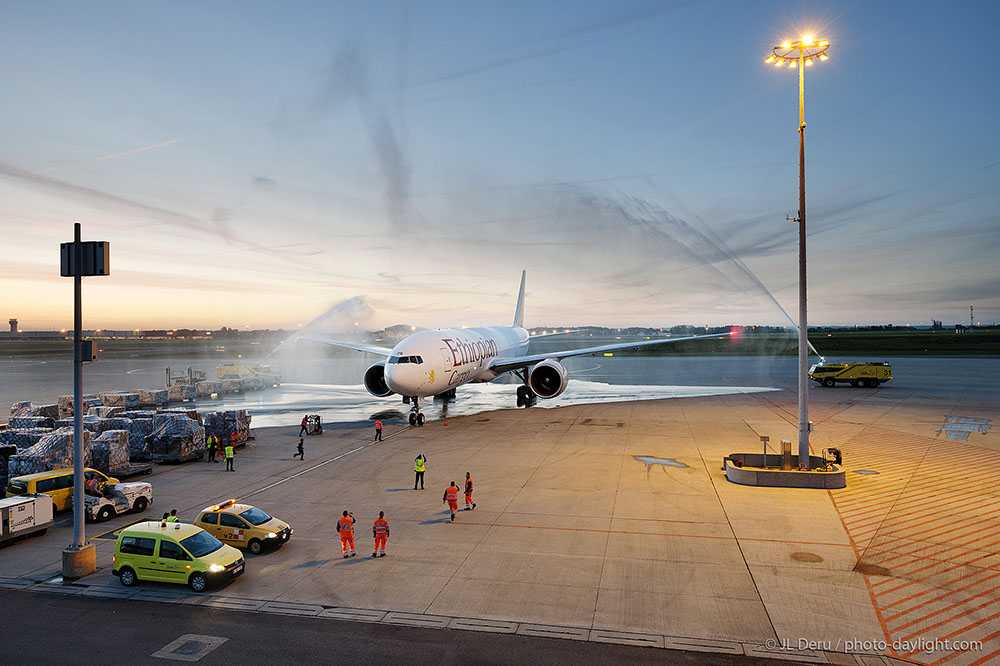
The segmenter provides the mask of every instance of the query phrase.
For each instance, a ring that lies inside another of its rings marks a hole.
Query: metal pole
[[[72,548],[77,550],[85,547],[84,506],[84,482],[83,478],[84,460],[82,429],[82,367],[81,348],[82,326],[82,258],[81,225],[76,221],[73,251],[74,272],[74,475],[73,504],[74,527]]]
[[[808,332],[806,302],[806,215],[805,192],[805,158],[804,137],[806,125],[804,118],[804,50],[800,45],[798,62],[799,76],[799,109],[800,113],[799,134],[799,209],[798,213],[799,231],[799,322],[798,367],[799,447],[798,459],[800,468],[809,469],[809,457],[810,451],[809,438],[808,399]]]

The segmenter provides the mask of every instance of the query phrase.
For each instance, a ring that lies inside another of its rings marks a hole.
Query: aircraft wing
[[[572,330],[556,331],[549,333],[542,333],[529,336],[529,341],[536,339],[561,335],[565,335],[579,332],[578,328],[577,330]]]
[[[362,352],[388,357],[391,353],[391,349],[382,347],[357,343],[346,342],[324,339],[307,337],[303,337],[298,339],[300,339],[349,349]]]
[[[491,364],[490,369],[498,374],[527,367],[547,359],[561,360],[568,357],[590,355],[626,349],[631,349],[691,340],[724,337],[731,336],[730,332],[723,333],[675,338],[665,338],[624,343],[617,343],[587,348],[535,354],[511,358],[502,358]]]

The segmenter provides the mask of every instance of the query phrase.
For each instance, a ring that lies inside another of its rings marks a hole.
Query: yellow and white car
[[[259,554],[266,547],[279,547],[288,541],[293,533],[293,529],[286,523],[253,506],[237,503],[234,498],[219,505],[208,507],[202,511],[194,522],[195,525],[205,530],[224,543],[249,550],[252,554]]]

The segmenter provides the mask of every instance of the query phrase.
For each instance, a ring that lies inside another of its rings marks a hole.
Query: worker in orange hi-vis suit
[[[471,510],[476,507],[476,503],[472,502],[473,482],[471,478],[471,474],[468,472],[466,473],[465,494],[466,510]]]
[[[374,521],[373,530],[374,543],[372,557],[383,557],[386,555],[385,550],[387,538],[389,537],[389,524],[384,518],[384,511],[379,511],[379,518]]]
[[[443,502],[447,502],[448,505],[451,512],[451,521],[455,521],[455,514],[458,509],[458,498],[459,488],[453,480],[450,485],[446,490],[443,497]]]
[[[345,510],[337,525],[337,530],[340,534],[342,545],[343,556],[346,558],[356,555],[354,541],[354,524],[356,521],[352,514]]]

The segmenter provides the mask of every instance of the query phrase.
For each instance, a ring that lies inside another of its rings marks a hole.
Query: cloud
[[[277,181],[268,177],[258,175],[253,177],[253,184],[257,187],[264,190],[273,191],[278,188]]]
[[[71,167],[89,164],[123,157],[167,146],[185,140],[187,137],[181,137],[154,144],[112,154],[102,156],[73,164],[68,164],[44,170],[32,172],[36,174],[45,174]]]
[[[344,105],[354,105],[365,128],[374,168],[380,180],[383,197],[391,224],[397,232],[411,227],[414,219],[410,198],[410,183],[411,177],[409,163],[395,127],[386,109],[375,101],[369,93],[369,79],[367,61],[359,44],[351,43],[344,46],[335,56],[326,72],[320,95],[321,106],[330,114]]]

